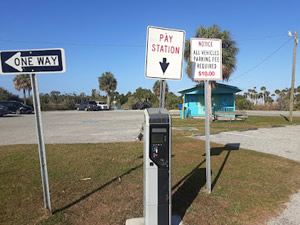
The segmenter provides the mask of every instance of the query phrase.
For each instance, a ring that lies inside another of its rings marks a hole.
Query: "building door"
[[[187,115],[192,116],[199,116],[200,100],[199,95],[185,95],[187,96],[188,108],[189,111],[188,112],[189,114]]]
[[[221,95],[220,98],[221,102],[220,103],[221,111],[233,111],[234,103],[233,95],[231,94],[223,94],[225,95]]]

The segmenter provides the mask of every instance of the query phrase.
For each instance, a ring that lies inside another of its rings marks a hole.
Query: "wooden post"
[[[296,49],[298,41],[298,33],[296,30],[294,38],[294,44],[293,57],[293,61],[292,76],[291,87],[290,100],[289,117],[289,121],[292,122],[293,118],[292,114],[293,114],[294,95],[295,78],[295,73],[296,57]]]

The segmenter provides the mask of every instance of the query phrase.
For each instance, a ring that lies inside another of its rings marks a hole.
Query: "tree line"
[[[100,83],[100,78],[98,78],[100,87],[102,91],[106,90],[106,96],[100,95],[100,91],[92,88],[91,95],[87,95],[83,93],[78,94],[74,93],[64,94],[58,91],[52,91],[49,93],[41,93],[40,98],[42,110],[71,110],[75,109],[76,105],[82,102],[91,100],[107,102],[107,95],[109,95],[109,99],[113,100],[111,105],[124,109],[131,109],[134,104],[139,101],[145,101],[150,103],[154,107],[158,107],[159,103],[160,89],[159,81],[156,81],[153,86],[152,90],[139,87],[133,93],[129,91],[127,94],[121,94],[111,87],[103,88],[101,87],[108,87]],[[236,108],[239,109],[251,110],[255,109],[260,110],[282,110],[284,111],[289,110],[290,88],[286,88],[281,90],[277,89],[272,94],[264,85],[260,89],[254,88],[248,90],[242,95],[236,94]],[[27,95],[26,100],[22,99],[18,96],[0,87],[0,100],[4,101],[7,100],[21,101],[32,106],[32,98],[30,95],[31,88],[25,89]],[[173,93],[168,91],[168,83],[166,86],[166,107],[170,109],[178,109],[178,104],[182,104],[182,96],[177,96]],[[294,107],[296,110],[300,110],[300,85],[294,90]],[[106,75],[106,72],[101,76]],[[31,87],[30,85],[25,86],[27,87]]]
[[[62,93],[59,91],[54,90],[49,93],[40,93],[41,110],[74,110],[79,103],[86,101],[100,101],[105,102],[112,107],[115,106],[122,109],[132,109],[133,105],[139,102],[148,102],[153,107],[159,107],[160,85],[158,79],[154,84],[152,90],[139,87],[132,94],[130,91],[125,94],[121,94],[117,91],[117,80],[111,72],[105,72],[98,78],[99,90],[95,89],[91,89],[91,95],[87,95],[83,93],[78,94],[74,93]],[[22,100],[16,95],[9,92],[4,88],[0,88],[0,100],[10,100],[21,101],[25,104],[33,106],[32,97],[30,94],[32,88],[31,86],[30,75],[17,75],[13,80],[15,89],[23,92],[23,98]],[[166,86],[166,107],[169,109],[178,109],[178,104],[182,104],[182,96],[177,96],[173,93],[168,91],[168,83]],[[100,95],[100,90],[106,92],[105,96]]]
[[[291,88],[286,88],[281,90],[277,89],[271,94],[264,85],[260,88],[260,92],[255,86],[253,89],[249,89],[242,95],[236,95],[236,105],[237,109],[244,109],[249,110],[253,109],[260,110],[281,110],[285,111],[289,110],[290,97],[291,93]],[[294,109],[300,110],[300,85],[294,89]]]

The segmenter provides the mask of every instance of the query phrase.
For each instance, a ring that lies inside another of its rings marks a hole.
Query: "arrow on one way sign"
[[[49,66],[58,66],[59,64],[58,59],[58,55],[38,56],[26,56],[22,57],[21,54],[21,52],[17,52],[17,53],[7,60],[4,62],[7,64],[20,72],[22,72],[24,67]]]

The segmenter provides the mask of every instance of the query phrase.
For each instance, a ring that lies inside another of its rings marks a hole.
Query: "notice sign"
[[[192,74],[195,80],[222,80],[222,40],[218,39],[209,39],[195,38],[191,38],[190,43],[191,41],[191,55],[190,55]]]
[[[183,58],[184,52],[185,32],[181,30],[168,29],[149,26],[148,25],[147,34],[146,59],[145,77],[150,78],[181,80],[182,78]]]

